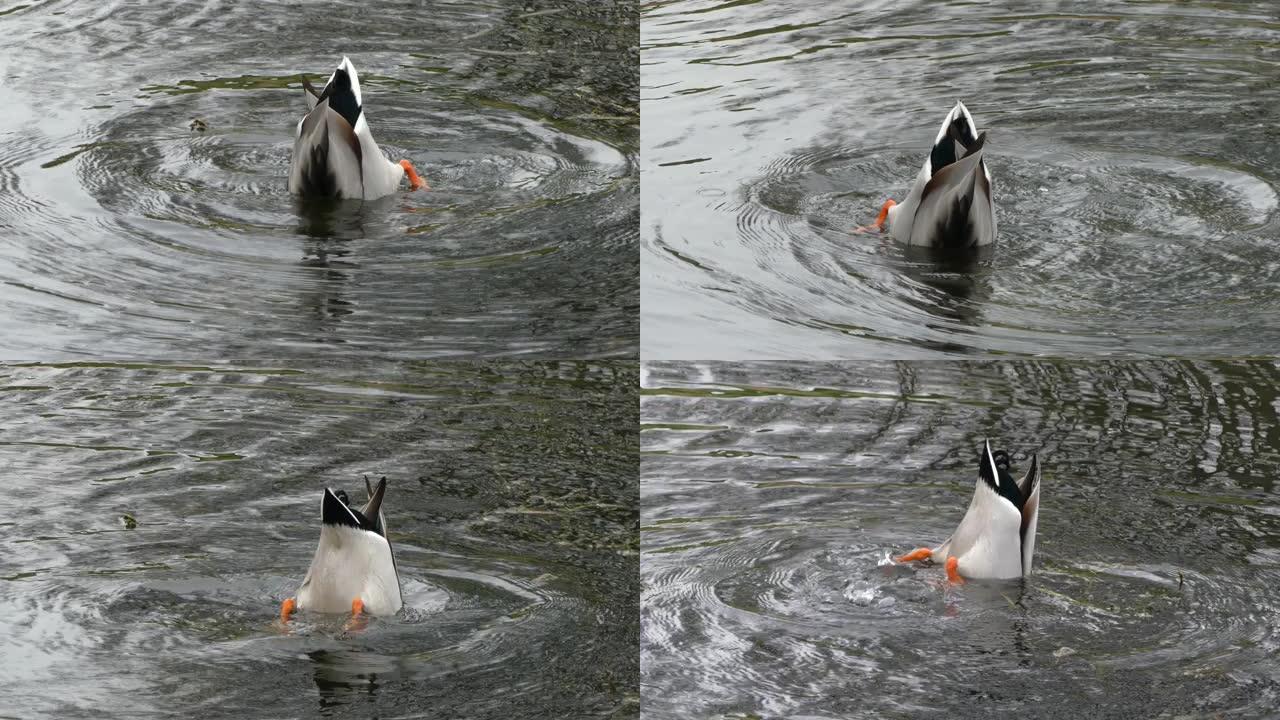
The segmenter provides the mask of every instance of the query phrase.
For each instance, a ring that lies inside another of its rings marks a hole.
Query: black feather
[[[971,211],[973,206],[973,195],[972,190],[968,193],[955,198],[949,211],[941,215],[934,229],[934,235],[938,240],[938,244],[942,249],[955,250],[963,249],[975,244],[976,240],[972,231]]]
[[[312,147],[309,164],[305,164],[299,189],[300,194],[307,197],[337,197],[339,193],[336,175],[329,168],[328,158],[329,154],[328,137],[326,133],[322,142]]]
[[[932,150],[930,155],[931,175],[935,175],[943,168],[955,162],[957,159],[955,151],[955,144],[949,136],[945,136],[942,140],[935,145]]]
[[[350,507],[332,491],[326,488],[322,505],[322,523],[326,525],[343,526],[376,532],[374,524],[357,510]]]
[[[963,156],[957,154],[957,145],[966,150],[965,156],[974,150],[973,146],[977,141],[973,134],[963,113],[957,111],[955,116],[949,124],[942,138],[936,143],[931,152],[930,159],[931,175],[935,175],[943,168],[955,162]]]
[[[1015,481],[1009,472],[1009,455],[1003,451],[992,452],[992,462],[988,462],[987,453],[990,443],[984,443],[984,447],[980,458],[979,465],[980,478],[998,494],[1008,500],[1021,512],[1024,503],[1024,499]]]
[[[362,108],[355,96],[350,76],[345,69],[340,68],[335,71],[333,78],[326,86],[320,96],[321,100],[328,98],[330,108],[339,113],[354,129]]]

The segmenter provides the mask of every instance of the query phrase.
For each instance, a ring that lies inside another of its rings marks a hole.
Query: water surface
[[[299,370],[269,365],[210,368],[133,365],[0,366],[0,464],[4,469],[5,510],[0,513],[0,666],[7,717],[168,717],[176,707],[199,717],[637,717],[638,607],[636,376],[634,365],[459,363]],[[388,478],[385,515],[402,582],[406,607],[397,616],[373,618],[363,630],[343,628],[343,618],[301,612],[287,630],[276,621],[280,601],[296,592],[316,547],[321,489],[330,485],[362,498],[363,475]]]
[[[334,355],[399,358],[530,354],[571,358],[633,355],[638,344],[636,8],[631,3],[549,0],[519,4],[469,0],[449,3],[75,3],[62,1],[0,5],[0,31],[8,40],[0,69],[0,253],[0,357],[21,359],[148,358],[207,362],[223,358]],[[365,110],[376,139],[391,159],[410,158],[434,190],[399,193],[375,202],[299,208],[286,190],[293,132],[304,108],[301,74],[322,83],[345,53],[360,71]]]
[[[646,718],[780,718],[985,717],[1008,714],[1042,717],[1257,717],[1273,715],[1280,689],[1280,599],[1280,494],[1274,480],[1280,473],[1280,368],[1274,363],[1099,363],[1006,362],[827,365],[649,363],[642,371],[642,691]],[[973,492],[978,449],[985,437],[1010,451],[1018,474],[1034,452],[1045,465],[1034,574],[1027,582],[972,582],[948,588],[942,568],[891,566],[887,556],[944,540],[959,520]]]
[[[642,261],[644,353],[647,358],[910,358],[982,353],[1073,355],[1262,355],[1280,344],[1280,275],[1276,113],[1280,100],[1280,6],[1270,2],[924,2],[688,1],[646,4],[642,20]],[[988,129],[987,161],[993,175],[999,232],[994,255],[969,267],[922,262],[879,235],[853,235],[889,197],[903,199],[945,114],[959,98],[967,103],[981,129]]]

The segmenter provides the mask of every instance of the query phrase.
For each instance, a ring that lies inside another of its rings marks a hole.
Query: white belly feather
[[[401,592],[390,546],[386,539],[374,532],[346,526],[323,525],[318,546],[310,568],[297,594],[298,608],[325,613],[349,612],[354,599],[360,599],[368,613],[376,615],[395,614],[402,606]]]

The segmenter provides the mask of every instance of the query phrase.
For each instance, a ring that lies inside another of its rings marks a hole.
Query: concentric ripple
[[[1280,529],[1274,480],[1280,460],[1273,438],[1280,429],[1274,398],[1280,370],[1274,363],[1116,363],[885,364],[865,362],[833,365],[648,363],[642,393],[643,581],[642,668],[652,716],[877,717],[921,712],[968,718],[987,713],[975,700],[1065,717],[1087,714],[1157,716],[1164,712],[1265,713],[1280,687],[1271,655],[1280,647],[1279,605],[1272,590],[1280,579]],[[981,582],[950,587],[940,566],[893,564],[889,557],[918,546],[940,543],[954,527],[972,494],[975,451],[985,437],[1012,451],[1016,471],[1034,451],[1046,468],[1034,575],[1026,582]]]
[[[1235,312],[1244,323],[1265,290],[1280,283],[1280,261],[1264,228],[1278,207],[1276,192],[1261,178],[1242,171],[1175,159],[1033,147],[997,166],[1001,188],[1000,243],[996,250],[962,264],[913,255],[879,235],[849,236],[852,219],[879,205],[880,199],[848,188],[892,187],[917,169],[917,158],[904,151],[850,159],[851,151],[795,158],[769,168],[765,178],[745,189],[748,199],[739,209],[738,234],[787,288],[759,288],[772,317],[787,323],[849,334],[901,346],[961,351],[990,325],[999,326],[999,342],[1008,350],[1031,354],[1073,354],[1088,348],[1105,354],[1125,342],[1138,354],[1145,338],[1160,338],[1174,352],[1186,354],[1231,323]],[[1202,309],[1215,302],[1226,306],[1208,317]],[[1179,307],[1169,308],[1170,296],[1181,298]],[[778,264],[771,252],[791,255]],[[906,186],[888,194],[903,196]]]
[[[208,717],[291,716],[358,713],[369,702],[381,713],[408,714],[426,697],[445,715],[505,716],[519,711],[550,716],[603,717],[634,709],[637,563],[633,367],[462,363],[307,371],[280,367],[0,366],[0,456],[9,474],[5,497],[23,511],[0,517],[0,673],[8,679],[7,712],[16,716],[101,717],[103,706],[136,716],[164,715],[178,703]],[[317,547],[319,494],[327,485],[360,497],[365,476],[389,478],[385,513],[406,603],[400,613],[350,625],[347,618],[300,611],[286,627],[277,620],[281,601],[295,594]]]
[[[583,16],[554,11],[533,21],[511,7],[462,3],[422,18],[419,7],[390,5],[298,15],[295,5],[138,7],[110,2],[87,17],[48,3],[0,19],[12,37],[25,37],[20,57],[3,64],[6,149],[0,152],[0,226],[14,228],[0,263],[0,297],[11,310],[0,324],[0,353],[54,357],[201,358],[324,351],[391,357],[528,354],[581,357],[623,354],[638,343],[636,260],[637,210],[634,115],[618,115],[629,99],[591,93],[598,65],[622,67],[628,58],[604,36],[589,38],[571,29],[613,18],[620,10],[608,3]],[[428,192],[401,192],[372,203],[299,203],[286,191],[293,133],[304,107],[301,75],[320,83],[344,52],[359,66],[369,126],[388,157],[410,159],[433,188]],[[510,42],[511,27],[556,39],[522,53],[517,74],[494,61]],[[400,28],[376,43],[351,42],[374,26]],[[559,67],[566,52],[585,67]],[[625,34],[625,23],[603,23]]]
[[[976,353],[1174,355],[1256,355],[1273,347],[1280,262],[1273,245],[1280,228],[1280,157],[1264,116],[1277,99],[1273,77],[1280,16],[1259,5],[1196,7],[1151,3],[1119,9],[1105,3],[1026,3],[1000,7],[871,3],[847,10],[794,3],[715,5],[685,1],[653,7],[644,21],[644,75],[646,184],[644,253],[646,356],[658,358],[926,357]],[[857,234],[887,198],[902,199],[919,169],[941,117],[960,98],[989,133],[986,158],[993,177],[999,234],[994,250],[958,262],[911,255],[882,235]]]

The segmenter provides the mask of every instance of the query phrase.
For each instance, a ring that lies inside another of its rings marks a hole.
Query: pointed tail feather
[[[1035,545],[1040,494],[1040,481],[1041,473],[1037,456],[1033,455],[1029,469],[1023,483],[1025,488],[1030,491],[1025,495],[1025,501],[1022,507],[1022,522],[1021,531],[1023,576],[1031,575]]]
[[[387,484],[385,476],[379,482],[376,489],[370,491],[370,496],[368,501],[361,509],[361,514],[370,519],[371,522],[377,522],[380,527],[381,523],[378,520],[381,513],[381,505],[383,501]],[[369,489],[369,484],[366,477],[366,488]]]
[[[321,97],[321,93],[317,91],[305,76],[302,76],[302,82],[304,89],[304,93],[307,104],[308,111],[313,110]]]

